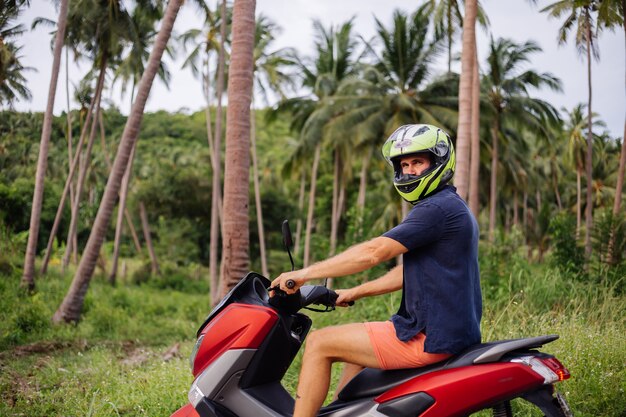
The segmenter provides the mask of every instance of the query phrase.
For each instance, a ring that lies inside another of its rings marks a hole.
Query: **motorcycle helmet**
[[[424,124],[412,124],[399,127],[386,141],[381,149],[384,157],[394,170],[393,184],[401,197],[412,204],[416,204],[420,200],[426,197],[447,184],[454,175],[455,165],[455,154],[452,142],[447,133],[436,126]],[[419,153],[427,153],[432,161],[430,167],[419,175],[403,174],[400,162],[400,158]]]

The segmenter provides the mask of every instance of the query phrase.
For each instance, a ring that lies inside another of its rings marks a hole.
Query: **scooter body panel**
[[[543,379],[528,367],[518,363],[503,362],[457,368],[429,373],[415,378],[396,387],[379,396],[375,400],[381,404],[401,397],[418,393],[426,393],[435,400],[434,404],[424,412],[422,416],[434,417],[467,415],[469,410],[479,410],[488,406],[516,396],[521,392],[526,392],[542,385]]]
[[[268,307],[235,303],[228,306],[199,333],[204,337],[193,364],[193,373],[196,377],[205,367],[221,354],[230,349],[257,349],[278,319],[277,313]]]

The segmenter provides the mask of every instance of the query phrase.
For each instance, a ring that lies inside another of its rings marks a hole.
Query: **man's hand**
[[[339,295],[334,305],[341,307],[347,307],[352,304],[358,299],[356,292],[352,289],[339,289],[334,291]]]
[[[284,272],[278,277],[272,281],[271,287],[278,287],[283,291],[288,294],[292,294],[298,291],[298,290],[305,282],[303,270],[296,270],[298,271]],[[293,281],[295,285],[291,288],[286,287],[289,280]]]

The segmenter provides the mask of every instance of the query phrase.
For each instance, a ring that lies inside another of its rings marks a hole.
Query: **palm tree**
[[[76,272],[70,288],[63,301],[53,316],[53,322],[76,322],[80,317],[85,294],[94,271],[97,260],[117,198],[122,178],[126,169],[130,154],[138,135],[146,102],[154,79],[158,70],[161,58],[171,34],[172,28],[182,2],[182,0],[170,0],[166,9],[159,33],[145,71],[139,84],[137,95],[120,141],[112,172],[109,177],[99,209],[82,258]]]
[[[558,122],[559,118],[556,110],[548,103],[529,95],[528,89],[532,87],[537,88],[546,86],[556,91],[561,89],[560,80],[548,73],[538,73],[533,70],[522,71],[520,66],[530,60],[530,55],[542,50],[534,41],[528,41],[522,44],[517,44],[510,40],[500,38],[496,42],[492,39],[490,43],[490,53],[488,59],[488,70],[483,80],[484,98],[488,104],[488,116],[490,123],[492,161],[491,162],[489,231],[490,242],[494,239],[496,218],[497,186],[500,141],[506,141],[508,137],[505,127],[513,125],[520,130],[528,129],[540,136],[549,137],[548,127]]]
[[[224,0],[219,13],[212,13],[207,9],[205,16],[204,29],[190,29],[179,37],[185,49],[189,43],[196,44],[183,63],[183,68],[189,67],[194,77],[200,77],[202,82],[202,89],[206,102],[205,115],[207,130],[207,138],[211,159],[213,195],[211,209],[210,250],[209,260],[211,296],[212,304],[216,303],[219,298],[218,250],[219,230],[219,224],[221,216],[221,127],[222,113],[221,98],[223,90],[226,35],[226,29],[229,23],[231,11],[227,9],[225,0]],[[216,76],[216,95],[218,99],[218,106],[215,125],[215,134],[211,123],[211,116],[210,112],[213,95],[210,88],[212,83],[210,74],[211,68],[211,58],[213,54],[217,54]]]
[[[587,121],[584,104],[579,104],[570,111],[563,109],[563,111],[567,116],[564,127],[563,132],[567,141],[567,149],[566,153],[569,164],[575,169],[576,175],[576,215],[577,237],[582,223],[581,210],[582,206],[581,197],[581,179],[583,172],[585,162],[586,148],[585,132],[587,129]],[[592,118],[596,119],[593,121],[594,127],[606,127],[605,123],[598,119],[595,113]]]
[[[30,100],[33,95],[26,85],[26,79],[23,74],[28,71],[37,71],[32,67],[26,67],[22,65],[20,52],[23,47],[18,47],[11,43],[2,46],[0,53],[0,105],[6,104],[8,108],[12,108],[14,101],[19,99]]]
[[[427,4],[429,8],[428,12],[433,17],[433,21],[437,37],[441,37],[445,35],[447,43],[447,64],[448,72],[451,73],[452,53],[452,46],[454,42],[454,38],[458,30],[463,28],[464,17],[461,12],[460,0],[427,0]],[[479,1],[476,1],[477,5],[477,13],[476,18],[483,28],[488,26],[488,19]],[[467,3],[465,7],[467,10]]]
[[[367,45],[369,52],[374,55],[375,66],[365,66],[361,68],[358,76],[346,79],[340,86],[337,98],[332,99],[336,114],[333,121],[329,124],[329,132],[341,137],[354,138],[353,147],[363,152],[362,173],[367,172],[372,148],[377,148],[385,137],[401,124],[420,122],[438,124],[448,128],[453,126],[456,114],[452,107],[456,104],[456,78],[450,74],[430,82],[431,65],[439,50],[439,38],[429,42],[427,38],[429,18],[423,7],[409,18],[400,12],[394,12],[392,27],[388,30],[377,20],[377,40],[383,44],[382,53],[377,53],[371,45]],[[360,189],[360,204],[364,203],[364,190]]]
[[[351,34],[352,28],[352,20],[337,27],[326,29],[319,20],[313,20],[316,55],[313,59],[301,59],[297,55],[293,56],[294,63],[302,78],[302,86],[310,90],[311,94],[284,100],[278,105],[277,112],[290,112],[292,116],[291,130],[299,133],[299,141],[286,167],[288,169],[297,166],[301,167],[313,155],[313,160],[311,164],[310,186],[305,231],[303,263],[306,267],[311,261],[310,246],[314,217],[314,209],[318,171],[324,134],[324,128],[333,116],[333,108],[327,104],[335,100],[339,83],[353,73],[354,63],[352,57],[355,45]],[[336,219],[338,194],[334,191],[332,219]],[[301,174],[300,167],[297,174]]]
[[[225,17],[221,19],[220,30],[220,45],[218,57],[216,88],[216,96],[217,102],[214,145],[215,153],[214,151],[211,159],[213,168],[212,199],[210,237],[211,244],[210,253],[211,301],[213,305],[217,304],[221,296],[220,287],[222,281],[218,263],[218,241],[221,233],[223,237],[223,232],[220,227],[220,222],[223,226],[223,215],[222,188],[221,173],[222,169],[221,162],[221,153],[223,114],[222,98],[225,89],[226,63],[227,28],[229,20],[226,19],[227,13],[227,0],[222,0],[221,7],[221,15]]]
[[[455,183],[458,188],[458,193],[464,198],[468,197],[470,188],[474,189],[474,197],[469,199],[473,211],[477,216],[478,206],[476,192],[478,180],[478,173],[477,168],[480,161],[476,161],[471,171],[472,157],[478,157],[480,151],[472,147],[479,147],[478,126],[471,128],[479,118],[479,106],[473,102],[474,90],[479,90],[479,80],[476,76],[478,62],[475,38],[475,23],[476,19],[484,27],[488,27],[488,20],[478,0],[465,1],[465,14],[462,16],[459,0],[429,0],[430,13],[434,15],[435,30],[437,34],[446,36],[448,53],[448,73],[451,73],[452,49],[453,38],[458,29],[465,27],[469,30],[463,30],[463,46],[461,60],[462,67],[461,78],[461,85],[459,89],[459,121],[457,131],[457,161]],[[474,101],[478,104],[478,98]]]
[[[626,21],[625,17],[626,11],[626,0],[606,0],[601,2],[599,13],[599,24],[610,29],[618,25],[622,26],[626,39]],[[613,216],[616,217],[619,215],[621,207],[624,178],[626,167],[626,122],[625,120],[624,131],[621,147],[620,160],[617,177],[613,209]],[[615,261],[615,255],[614,251],[615,241],[615,234],[613,230],[609,240],[608,248],[608,252],[607,256],[611,264]]]
[[[558,18],[565,15],[565,20],[558,33],[559,44],[566,43],[570,31],[575,27],[576,46],[580,53],[585,53],[587,65],[588,102],[587,107],[587,135],[586,174],[587,184],[592,184],[592,155],[593,151],[592,112],[592,89],[591,66],[592,55],[598,61],[599,55],[596,45],[597,36],[601,26],[594,28],[598,19],[598,12],[601,8],[602,0],[560,0],[540,10],[548,13],[549,17]],[[586,227],[585,240],[585,254],[588,260],[591,253],[591,231],[593,219],[593,204],[591,187],[587,186],[585,218]]]
[[[24,67],[21,62],[20,51],[22,47],[15,44],[12,40],[19,37],[25,30],[22,24],[13,25],[13,21],[17,19],[21,13],[28,4],[28,1],[22,0],[3,0],[0,9],[0,105],[5,104],[12,109],[13,102],[19,98],[30,100],[32,95],[26,84],[26,80],[23,73],[27,71],[34,71],[33,67]]]
[[[236,0],[233,9],[232,46],[228,85],[229,99],[227,112],[223,223],[222,256],[222,294],[226,293],[248,272],[249,260],[248,210],[250,133],[250,107],[252,98],[253,78],[253,64],[255,13],[255,0]]]
[[[459,89],[459,109],[456,148],[457,158],[456,173],[454,182],[457,187],[459,195],[464,199],[468,199],[469,183],[470,153],[472,116],[472,112],[480,110],[472,108],[472,99],[474,72],[474,68],[477,64],[476,53],[476,46],[475,25],[478,6],[476,0],[465,0],[465,14],[463,20],[463,42],[461,62],[461,71]]]
[[[58,22],[53,54],[53,61],[50,84],[47,103],[42,131],[35,181],[35,187],[31,212],[28,242],[25,255],[24,271],[22,278],[22,285],[33,291],[35,286],[34,277],[36,250],[39,230],[44,188],[44,181],[47,164],[48,149],[52,125],[53,110],[57,84],[60,67],[60,62],[64,39],[67,21],[68,7],[68,0],[62,0],[60,5]]]
[[[149,57],[149,46],[156,35],[155,24],[162,16],[162,10],[149,3],[142,4],[135,8],[131,17],[134,24],[134,39],[126,57],[116,64],[114,81],[119,78],[123,81],[122,95],[128,82],[132,82],[131,103],[134,98],[135,88],[140,79],[145,67],[145,62]],[[126,207],[130,178],[135,151],[135,147],[133,147],[123,179],[120,194],[115,232],[113,256],[109,280],[111,284],[115,284],[124,216],[125,216],[133,237],[137,236],[130,215]],[[170,76],[165,64],[161,61],[158,73],[159,77],[168,88]],[[110,163],[107,158],[110,172]],[[139,247],[136,243],[139,252]]]

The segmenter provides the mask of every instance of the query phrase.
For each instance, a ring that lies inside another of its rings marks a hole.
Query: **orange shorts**
[[[447,359],[453,355],[447,354],[436,354],[424,352],[424,344],[426,337],[423,333],[420,333],[410,340],[405,343],[397,338],[395,329],[391,321],[383,322],[368,322],[364,323],[381,369],[396,369],[422,367],[434,363]]]

